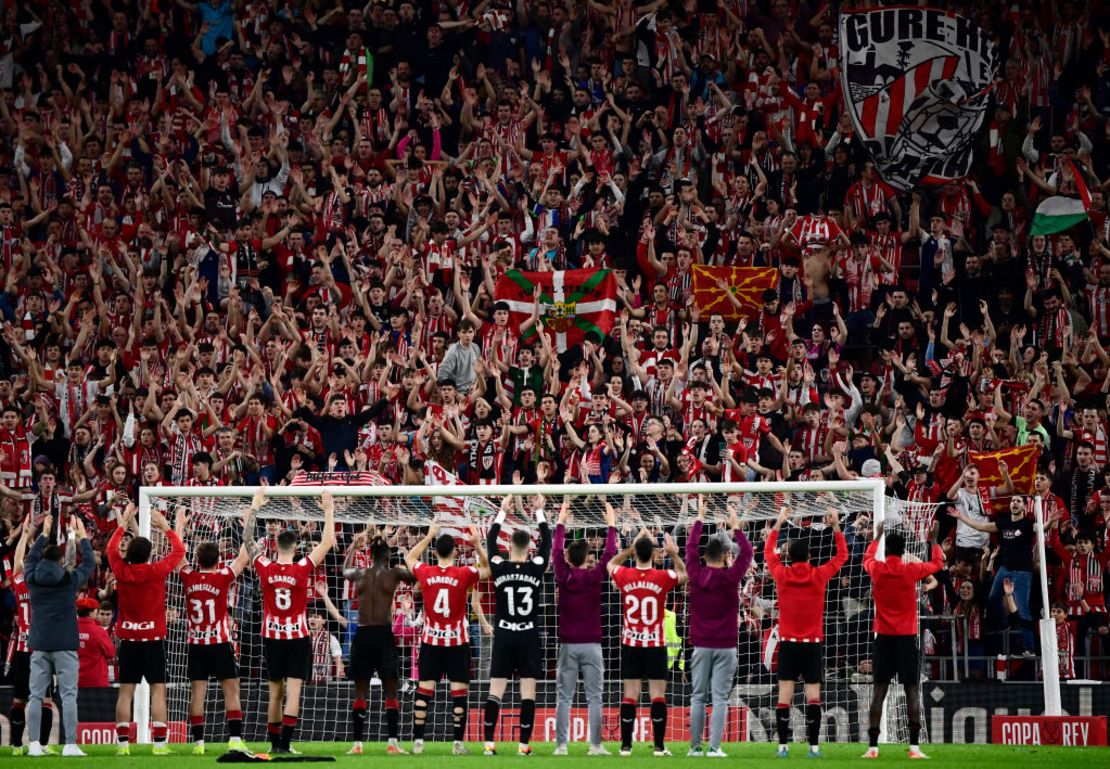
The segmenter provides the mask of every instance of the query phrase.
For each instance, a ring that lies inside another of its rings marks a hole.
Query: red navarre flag
[[[692,265],[693,277],[693,295],[695,303],[703,317],[717,313],[721,314],[725,320],[732,321],[757,315],[763,308],[762,294],[765,290],[775,288],[778,283],[778,270],[774,268],[748,267],[715,267],[700,265]],[[719,283],[723,281],[727,285],[728,291],[742,304],[743,309],[736,307]]]
[[[976,465],[980,472],[980,484],[984,486],[1003,486],[1004,482],[999,463],[1004,460],[1014,486],[1014,494],[1029,495],[1033,493],[1039,450],[1036,446],[1029,444],[1024,446],[983,453],[969,453],[970,461]],[[1010,497],[1001,497],[993,501],[992,507],[995,512],[1003,512],[1009,509]]]

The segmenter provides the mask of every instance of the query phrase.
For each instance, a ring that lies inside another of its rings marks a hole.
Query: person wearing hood
[[[94,688],[105,688],[110,686],[109,675],[109,665],[116,655],[116,649],[108,632],[99,624],[95,615],[101,604],[96,598],[85,597],[79,599],[76,604],[78,617],[79,645],[78,653],[79,663],[79,674],[78,685],[79,689]]]
[[[72,572],[63,567],[65,548],[50,541],[50,534],[53,518],[47,515],[42,530],[24,564],[24,578],[28,589],[32,620],[28,642],[32,650],[29,701],[27,711],[28,733],[37,737],[39,733],[42,701],[51,682],[55,677],[62,702],[62,723],[65,742],[63,756],[86,756],[77,744],[77,689],[79,669],[78,653],[79,643],[76,603],[77,595],[89,579],[95,564],[93,549],[83,524],[77,516],[71,516],[67,539],[79,539],[80,560]],[[46,752],[36,738],[28,746],[28,756],[42,756]]]

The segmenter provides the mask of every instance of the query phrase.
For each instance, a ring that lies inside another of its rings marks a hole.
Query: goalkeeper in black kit
[[[495,586],[496,615],[493,647],[491,661],[489,694],[484,710],[484,755],[494,755],[496,751],[494,739],[503,696],[509,678],[515,674],[520,677],[519,755],[531,755],[530,742],[534,725],[536,681],[540,671],[542,652],[537,622],[539,606],[542,600],[543,579],[549,565],[552,541],[550,529],[545,516],[543,496],[534,499],[534,512],[539,531],[539,546],[535,556],[528,557],[533,540],[528,530],[519,527],[511,535],[508,559],[499,554],[499,538],[508,510],[514,503],[514,497],[508,495],[487,534],[487,549],[490,554],[490,574]]]

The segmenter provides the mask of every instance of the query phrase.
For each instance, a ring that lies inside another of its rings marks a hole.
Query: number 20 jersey
[[[263,613],[262,634],[264,639],[289,640],[309,637],[309,630],[306,613],[308,594],[313,580],[314,566],[307,558],[302,558],[294,563],[282,564],[260,555],[255,558],[254,567],[258,576],[263,599]]]
[[[640,648],[661,647],[665,645],[663,628],[667,594],[678,584],[677,575],[673,570],[643,569],[628,567],[619,567],[612,573],[612,579],[621,594],[623,610],[623,623],[621,645]]]

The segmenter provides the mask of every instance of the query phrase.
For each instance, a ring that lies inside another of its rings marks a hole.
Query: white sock
[[[914,751],[920,751],[920,749],[918,745],[913,745],[912,743],[909,747],[909,750]]]

